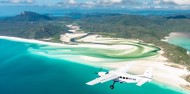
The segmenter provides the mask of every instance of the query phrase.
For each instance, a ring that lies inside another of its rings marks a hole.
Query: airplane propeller
[[[97,73],[96,71],[94,74],[97,74],[102,71],[102,66]]]
[[[98,72],[93,73],[97,75],[100,77],[104,75],[109,73],[110,72],[105,72],[101,71],[104,69],[101,67]]]

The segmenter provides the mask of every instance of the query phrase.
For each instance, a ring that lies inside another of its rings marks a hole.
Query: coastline
[[[190,37],[190,33],[176,32],[171,32],[170,34],[163,39],[160,40],[163,41],[168,42],[169,40],[169,39],[174,38],[178,37],[176,38],[181,37],[183,37],[181,36],[186,37]]]
[[[183,78],[181,78],[182,75],[187,73],[184,69],[172,67],[167,65],[168,64],[172,64],[165,61],[168,60],[160,54],[164,53],[161,50],[159,54],[160,55],[149,57],[142,59],[135,60],[123,62],[105,63],[101,63],[101,66],[110,69],[115,69],[119,67],[127,64],[128,63],[132,63],[133,65],[129,72],[135,74],[142,74],[147,67],[153,67],[154,71],[154,80],[160,83],[166,84],[173,87],[180,88],[181,88],[181,85],[185,85],[190,83],[186,82]],[[58,43],[54,43],[46,42],[30,39],[25,39],[13,37],[0,36],[0,39],[7,39],[7,40],[23,42],[30,43],[35,43],[44,45],[57,46],[65,47],[66,46],[72,46],[74,45],[70,45]],[[85,62],[86,59],[86,63],[92,61],[97,62],[95,61],[100,61],[103,59],[99,58],[95,58],[86,56],[83,56],[82,58]],[[87,65],[99,67],[100,66],[98,62],[98,64],[91,63],[93,64],[87,64]],[[79,45],[75,45],[73,46],[77,46]],[[105,47],[104,45],[103,48]],[[78,57],[80,58],[82,57]]]
[[[104,67],[108,69],[115,69],[120,67],[129,63],[132,63],[133,65],[129,72],[133,74],[142,74],[146,68],[151,67],[155,70],[153,71],[154,75],[154,78],[153,78],[156,82],[161,83],[165,85],[167,85],[178,88],[180,90],[186,90],[188,89],[182,86],[186,85],[190,85],[187,81],[182,78],[185,75],[190,73],[184,68],[186,67],[172,63],[167,62],[167,58],[161,55],[164,53],[161,49],[157,55],[154,55],[147,57],[124,61],[111,60],[103,58],[85,55],[81,55],[75,56],[70,55],[64,56],[66,55],[60,55],[57,57],[55,56],[54,58],[61,58],[66,59],[63,57],[67,57],[66,60],[75,62],[84,64],[96,67]],[[138,46],[142,46],[143,50],[139,52],[144,53],[145,53],[154,49],[155,48],[151,48],[151,47],[139,45],[139,41],[137,40],[126,39],[116,38],[109,38],[103,37],[100,35],[87,35],[87,33],[83,32],[78,32],[78,30],[82,31],[81,30],[79,26],[74,26],[73,28],[71,24],[67,26],[71,28],[71,30],[68,30],[72,33],[67,33],[63,35],[60,35],[60,40],[64,43],[58,43],[46,42],[33,39],[28,39],[18,38],[14,37],[0,36],[0,39],[5,39],[13,41],[41,44],[43,45],[60,47],[79,48],[84,47],[92,49],[109,49],[113,51],[117,51],[120,50],[123,52],[117,53],[118,56],[128,54],[130,55],[133,52],[139,50]],[[83,37],[78,39],[77,40],[75,44],[76,45],[72,45],[71,39],[78,37]],[[38,52],[37,50],[36,54],[34,51],[35,54],[48,56],[52,58],[54,54],[50,55]],[[70,50],[65,50],[65,52],[70,52]],[[113,54],[109,53],[108,55],[115,55],[115,53]],[[76,58],[73,61],[72,58]],[[181,66],[179,67],[173,67],[175,66]],[[175,34],[173,35],[179,35],[177,34],[173,33]],[[86,36],[84,37],[81,36]],[[166,39],[167,41],[167,36]]]

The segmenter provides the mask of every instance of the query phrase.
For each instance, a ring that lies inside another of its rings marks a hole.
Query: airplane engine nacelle
[[[106,75],[108,73],[106,72],[98,72],[98,74],[100,77]]]

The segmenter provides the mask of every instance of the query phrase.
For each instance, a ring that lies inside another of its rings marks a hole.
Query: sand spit
[[[64,43],[73,43],[70,41],[74,38],[82,37],[83,36],[87,35],[87,33],[85,33],[81,30],[79,26],[75,25],[70,24],[72,25],[65,25],[69,28],[71,29],[67,31],[71,33],[68,33],[60,35],[60,40]]]
[[[171,32],[170,34],[160,41],[164,41],[168,42],[168,39],[176,37],[182,37],[180,36],[189,37],[190,35],[190,33],[177,32]]]

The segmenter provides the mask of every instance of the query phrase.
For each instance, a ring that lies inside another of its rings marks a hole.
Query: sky
[[[21,6],[41,6],[56,7],[71,8],[75,7],[88,8],[100,8],[98,7],[107,8],[127,8],[144,9],[190,9],[190,0],[0,0],[0,6],[14,6],[12,5]]]

